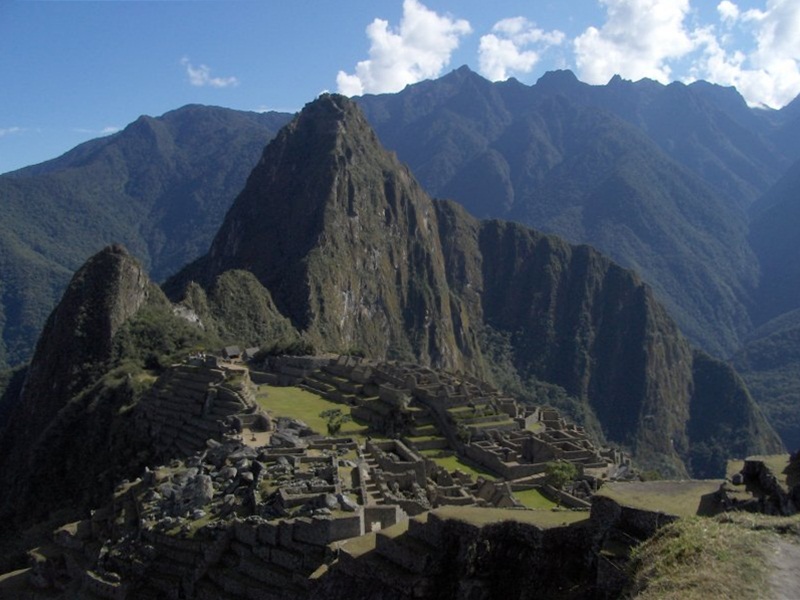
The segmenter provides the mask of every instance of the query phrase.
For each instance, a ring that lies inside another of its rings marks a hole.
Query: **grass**
[[[535,509],[551,509],[557,506],[554,502],[543,496],[537,488],[532,488],[527,490],[513,492],[514,497],[522,503],[524,507]]]
[[[434,456],[442,451],[438,450],[430,450],[428,451],[422,451],[422,454],[450,472],[456,470],[460,470],[470,475],[475,479],[482,477],[485,479],[493,480],[497,478],[495,474],[487,470],[466,461],[456,455],[444,456]]]
[[[532,432],[534,433],[538,433],[544,430],[545,428],[544,424],[540,422],[535,422],[528,426],[527,430]]]
[[[350,414],[350,406],[332,402],[308,391],[295,387],[281,387],[261,385],[256,396],[259,405],[270,413],[272,417],[284,416],[298,419],[304,422],[315,431],[324,435],[327,434],[327,421],[318,415],[322,412],[329,409],[340,409],[346,414]],[[350,422],[343,423],[338,436],[352,436],[363,442],[366,437],[368,430],[365,424],[354,420]]]
[[[781,485],[785,488],[787,487],[787,469],[790,459],[790,455],[788,454],[784,454],[761,456],[756,456],[748,457],[748,459],[755,460],[761,460],[772,472]]]
[[[710,514],[711,495],[718,490],[723,480],[695,480],[691,481],[661,481],[639,482],[623,482],[607,483],[599,490],[598,495],[608,497],[622,505],[634,508],[665,513],[682,517],[688,517],[700,514]]]
[[[651,539],[634,549],[632,556],[632,583],[631,596],[645,600],[705,600],[709,598],[765,598],[765,586],[767,582],[767,553],[770,546],[768,533],[749,528],[730,521],[726,516],[715,518],[694,517],[680,520],[663,528]]]

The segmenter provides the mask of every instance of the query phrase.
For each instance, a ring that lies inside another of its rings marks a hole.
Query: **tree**
[[[341,409],[328,409],[319,413],[320,418],[325,418],[328,434],[332,436],[337,435],[341,429],[343,423],[352,421],[352,418],[350,414],[344,414]]]
[[[561,490],[569,483],[575,480],[578,475],[578,468],[573,464],[565,461],[559,460],[558,461],[548,462],[545,467],[545,476],[547,483],[557,489]]]

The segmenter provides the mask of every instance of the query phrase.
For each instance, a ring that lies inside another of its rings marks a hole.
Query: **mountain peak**
[[[232,269],[250,270],[269,292],[280,312],[290,318],[294,326],[327,350],[345,350],[356,347],[382,358],[392,353],[450,367],[462,367],[439,350],[455,346],[446,293],[446,281],[433,203],[397,158],[383,148],[356,103],[340,95],[325,94],[305,106],[301,113],[271,142],[229,212],[210,249],[210,253],[167,285],[173,296],[178,296],[191,278],[208,287],[223,273]]]
[[[559,70],[549,71],[542,75],[537,81],[535,85],[536,88],[568,90],[581,83],[575,75],[569,68],[564,70]]]

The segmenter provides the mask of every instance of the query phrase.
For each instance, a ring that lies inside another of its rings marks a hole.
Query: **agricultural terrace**
[[[609,498],[624,506],[683,517],[711,514],[714,505],[713,497],[725,480],[686,480],[684,481],[613,482],[604,484],[596,495]]]
[[[273,419],[281,416],[294,418],[304,422],[315,431],[325,435],[327,431],[326,419],[320,416],[323,411],[331,409],[339,409],[345,414],[350,415],[350,407],[327,400],[318,395],[297,387],[280,387],[265,385],[260,385],[256,397],[259,406],[268,412]],[[344,423],[338,435],[355,437],[359,443],[363,443],[369,430],[364,423],[354,420]]]

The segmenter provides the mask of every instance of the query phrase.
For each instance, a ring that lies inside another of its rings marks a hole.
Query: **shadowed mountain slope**
[[[511,219],[564,237],[574,243],[590,243],[624,266],[634,269],[652,285],[690,339],[718,355],[730,353],[750,328],[748,311],[757,279],[758,264],[747,244],[747,208],[781,173],[788,159],[766,139],[771,123],[748,107],[734,90],[707,85],[662,85],[648,80],[632,83],[616,78],[604,87],[580,83],[570,72],[548,73],[533,87],[512,80],[494,85],[464,67],[438,80],[410,86],[398,94],[362,97],[358,100],[386,146],[397,151],[431,195],[458,199],[474,216]]]
[[[90,256],[109,243],[122,242],[144,264],[154,279],[160,280],[205,250],[235,195],[239,192],[268,139],[289,119],[289,115],[248,113],[215,107],[188,106],[155,118],[143,116],[117,134],[82,144],[60,158],[0,176],[0,205],[4,213],[0,225],[0,365],[16,365],[30,358],[41,327],[66,286],[72,273]]]
[[[753,207],[753,220],[750,233],[750,242],[762,266],[762,272],[757,307],[754,312],[757,323],[763,323],[781,314],[800,308],[800,265],[796,259],[800,237],[800,161],[798,159],[786,173]]]
[[[60,302],[47,321],[40,338],[20,395],[0,436],[0,490],[0,513],[7,517],[18,511],[35,514],[37,507],[50,508],[55,499],[66,504],[75,497],[90,496],[97,481],[85,476],[85,472],[99,474],[109,462],[105,442],[119,415],[117,402],[110,408],[100,402],[90,406],[83,394],[86,388],[102,377],[114,352],[114,337],[123,325],[144,306],[164,298],[158,287],[151,283],[141,266],[120,246],[107,248],[91,258],[73,277]]]

